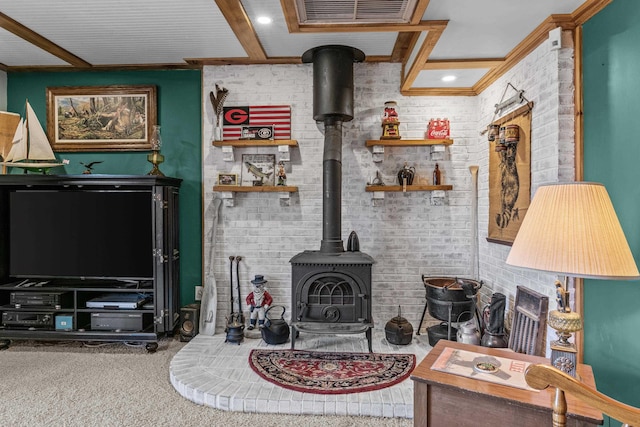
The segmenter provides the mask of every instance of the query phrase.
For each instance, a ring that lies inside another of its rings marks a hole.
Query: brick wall
[[[568,38],[563,38],[563,48],[552,51],[545,42],[479,96],[481,126],[490,122],[494,113],[494,105],[498,103],[508,82],[517,88],[525,90],[524,97],[534,102],[531,133],[531,195],[533,196],[539,185],[559,181],[573,181],[575,171],[573,89],[573,49]],[[522,285],[549,296],[549,310],[556,309],[554,275],[510,267],[504,263],[511,247],[487,242],[488,206],[488,144],[484,137],[480,144],[485,148],[479,150],[477,160],[480,166],[479,181],[479,218],[480,274],[485,283],[483,299],[487,304],[491,292],[501,292],[506,295],[510,306],[513,302],[517,285]],[[556,339],[550,328],[547,333],[548,339]]]
[[[498,102],[507,82],[525,90],[525,96],[535,102],[532,129],[532,185],[559,179],[561,170],[568,169],[573,153],[569,148],[557,149],[560,138],[570,146],[573,133],[560,129],[560,120],[572,123],[573,114],[560,117],[563,107],[572,102],[570,82],[571,50],[550,51],[544,44],[478,97],[404,97],[399,94],[400,68],[398,64],[354,64],[355,108],[353,121],[344,123],[343,142],[342,232],[344,241],[353,229],[358,233],[361,250],[374,257],[373,276],[374,319],[379,329],[402,308],[402,313],[416,328],[426,300],[421,275],[468,277],[473,273],[471,226],[472,181],[468,166],[479,165],[479,215],[480,277],[487,284],[483,289],[488,296],[494,289],[513,296],[516,284],[523,284],[549,295],[554,281],[539,274],[517,272],[503,264],[510,247],[486,242],[488,209],[488,143],[480,132],[492,118],[494,104]],[[209,271],[211,215],[207,213],[212,199],[221,195],[211,192],[219,172],[239,173],[241,153],[276,153],[276,148],[244,148],[235,150],[235,162],[224,162],[221,148],[212,146],[214,119],[209,94],[217,81],[230,90],[225,106],[254,105],[292,105],[292,138],[298,141],[298,147],[291,150],[291,169],[286,183],[300,187],[298,193],[293,193],[288,205],[281,202],[277,193],[241,193],[235,195],[234,206],[222,206],[212,260],[218,291],[218,330],[222,330],[230,307],[229,255],[241,255],[244,259],[240,268],[242,298],[251,291],[250,279],[256,274],[263,274],[269,281],[268,288],[276,303],[289,307],[291,290],[289,259],[300,251],[319,249],[322,233],[322,166],[323,134],[312,117],[312,65],[206,66],[203,71],[203,169],[205,224],[205,272]],[[430,147],[386,147],[383,161],[377,164],[364,141],[381,137],[380,119],[384,101],[397,100],[401,134],[404,139],[422,139],[430,118],[449,118],[454,142],[443,154],[430,155]],[[432,199],[430,192],[385,193],[383,201],[374,203],[371,193],[365,192],[366,183],[379,171],[387,184],[396,184],[396,172],[406,163],[415,167],[418,178],[430,178],[436,161],[442,170],[443,182],[454,186],[442,199]],[[560,87],[568,94],[559,94]]]

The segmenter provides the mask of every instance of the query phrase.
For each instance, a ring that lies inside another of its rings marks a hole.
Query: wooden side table
[[[411,378],[414,382],[414,426],[445,427],[455,426],[492,427],[502,425],[508,426],[529,427],[550,426],[552,421],[552,404],[555,390],[551,388],[540,391],[532,391],[431,369],[433,364],[446,347],[537,364],[541,363],[549,364],[549,359],[517,353],[504,349],[496,349],[471,345],[445,340],[440,340],[432,350],[413,371]],[[602,413],[567,394],[567,426],[580,427],[603,425]],[[577,368],[578,378],[586,384],[595,389],[595,382],[591,367],[580,363]]]

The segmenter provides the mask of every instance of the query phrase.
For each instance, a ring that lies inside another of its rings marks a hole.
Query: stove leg
[[[373,353],[372,346],[372,329],[370,328],[365,332],[368,343],[368,347],[369,353]]]
[[[295,342],[297,335],[297,330],[295,326],[293,325],[291,325],[291,350],[294,350],[295,348]]]
[[[422,326],[427,309],[428,303],[429,302],[425,301],[425,305],[422,314],[421,319],[416,332],[416,335],[420,335],[420,329]]]

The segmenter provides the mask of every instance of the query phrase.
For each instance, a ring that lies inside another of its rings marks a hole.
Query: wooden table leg
[[[423,382],[414,381],[414,412],[413,416],[414,422],[414,427],[424,427],[428,426],[428,385]]]

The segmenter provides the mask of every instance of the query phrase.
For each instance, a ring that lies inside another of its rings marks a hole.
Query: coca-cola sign
[[[448,139],[450,135],[450,126],[448,118],[442,119],[438,118],[436,119],[430,119],[429,121],[428,128],[426,133],[427,139]]]

